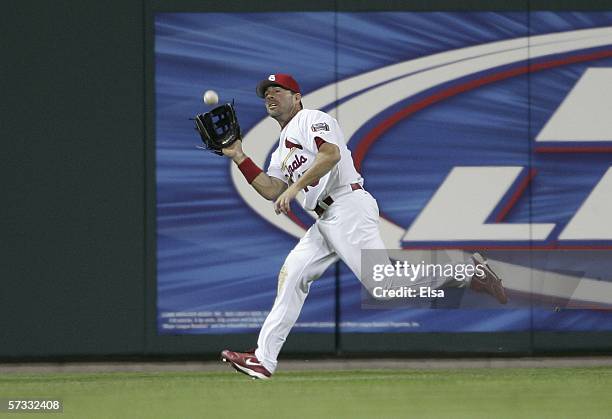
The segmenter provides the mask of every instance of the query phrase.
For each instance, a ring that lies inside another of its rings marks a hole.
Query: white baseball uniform
[[[325,143],[335,144],[340,149],[340,161],[325,175],[304,190],[304,207],[313,211],[317,205],[327,209],[288,255],[279,273],[277,296],[273,306],[261,329],[255,355],[265,368],[273,374],[277,365],[277,357],[288,334],[298,318],[312,282],[321,276],[329,266],[341,258],[361,281],[361,249],[385,249],[379,230],[379,213],[376,200],[362,188],[363,180],[355,168],[351,155],[337,121],[326,113],[315,110],[301,109],[281,131],[278,148],[273,153],[267,174],[290,184],[296,181],[313,163],[320,147]],[[322,201],[329,197],[334,201],[329,207]],[[387,257],[383,263],[389,263]]]

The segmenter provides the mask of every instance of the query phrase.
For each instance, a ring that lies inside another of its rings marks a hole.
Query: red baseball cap
[[[266,89],[270,86],[276,85],[292,91],[295,93],[301,93],[300,88],[298,84],[292,76],[288,74],[270,74],[268,78],[259,82],[256,88],[256,92],[259,97],[264,98]]]

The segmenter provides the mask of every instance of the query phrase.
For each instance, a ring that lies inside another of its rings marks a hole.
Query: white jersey
[[[325,143],[335,144],[340,149],[340,160],[327,174],[304,189],[304,207],[312,211],[319,201],[325,198],[334,191],[353,183],[362,183],[362,179],[359,173],[355,169],[350,150],[348,149],[342,132],[337,121],[326,113],[317,110],[301,109],[282,130],[279,137],[279,145],[272,155],[267,174],[281,180],[290,185],[302,176],[312,165],[320,147]]]

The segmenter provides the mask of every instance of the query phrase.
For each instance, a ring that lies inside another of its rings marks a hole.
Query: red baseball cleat
[[[500,277],[492,270],[483,256],[478,253],[474,253],[472,256],[475,265],[480,265],[484,272],[484,276],[473,275],[471,280],[470,287],[473,290],[479,292],[485,292],[491,295],[497,299],[499,303],[506,304],[508,300]]]
[[[226,349],[221,352],[221,358],[223,362],[229,362],[237,371],[258,379],[269,379],[272,375],[261,363],[254,354],[254,351],[246,353],[234,352]]]

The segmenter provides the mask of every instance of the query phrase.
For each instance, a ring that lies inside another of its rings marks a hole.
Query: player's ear
[[[295,92],[294,97],[296,100],[296,102],[301,102],[302,97],[301,93],[296,93]]]

